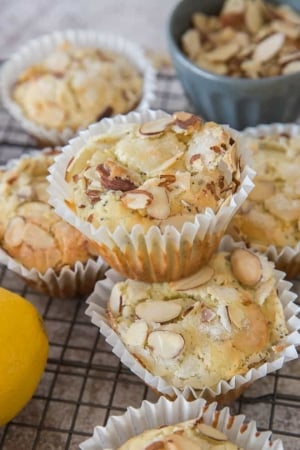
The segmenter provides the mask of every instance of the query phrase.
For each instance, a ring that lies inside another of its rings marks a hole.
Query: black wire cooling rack
[[[15,275],[0,265],[0,281],[2,286],[23,295],[35,305],[44,319],[50,342],[50,353],[45,373],[32,400],[18,416],[5,427],[0,428],[0,448],[4,450],[61,450],[78,448],[79,443],[91,436],[95,425],[104,425],[110,415],[119,415],[130,405],[138,408],[144,398],[154,401],[158,398],[134,375],[121,365],[95,327],[84,313],[86,308],[85,299],[62,300],[38,294],[30,289]],[[249,420],[256,420],[259,428],[272,430],[274,438],[282,438],[286,450],[300,450],[300,359],[286,364],[280,372],[275,373],[255,382],[240,399],[231,405],[231,412],[245,414]],[[18,157],[23,153],[36,149],[36,144],[2,108],[0,108],[0,165],[9,159]],[[172,112],[178,110],[193,110],[184,94],[178,81],[173,74],[158,74],[157,92],[154,109],[160,108]],[[294,281],[293,289],[300,292],[300,282]]]

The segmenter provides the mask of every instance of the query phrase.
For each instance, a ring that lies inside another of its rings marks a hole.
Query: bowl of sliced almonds
[[[197,112],[205,119],[228,124],[232,127],[239,129],[261,123],[284,122],[295,122],[300,115],[300,0],[183,0],[175,7],[168,23],[168,37],[170,53],[178,76],[187,94],[190,98]]]

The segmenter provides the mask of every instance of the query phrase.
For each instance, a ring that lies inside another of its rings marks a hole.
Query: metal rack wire
[[[120,364],[118,359],[111,353],[110,348],[84,313],[86,307],[84,299],[62,300],[41,295],[31,290],[11,272],[0,266],[0,282],[2,286],[23,295],[35,305],[44,319],[49,336],[50,346],[49,360],[42,380],[32,400],[18,416],[6,426],[0,429],[0,450],[16,450],[73,449],[78,448],[78,444],[91,435],[95,425],[104,425],[111,414],[121,414],[128,405],[138,407],[143,399],[156,400],[156,396],[134,375]],[[256,420],[260,429],[269,429],[273,431],[273,436],[282,438],[286,450],[300,450],[300,359],[287,364],[281,371],[254,383],[238,401],[231,405],[232,413],[244,413],[249,420]],[[35,148],[35,143],[4,110],[0,108],[0,165],[5,162]],[[178,81],[174,75],[161,73],[158,77],[157,94],[154,109],[160,108],[172,112],[178,110],[193,110]],[[300,282],[295,281],[292,286],[296,291],[300,289]]]

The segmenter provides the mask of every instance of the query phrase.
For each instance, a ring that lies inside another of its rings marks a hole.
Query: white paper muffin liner
[[[78,46],[83,46],[94,47],[115,52],[121,54],[129,60],[139,71],[143,77],[143,91],[141,100],[135,109],[139,111],[150,107],[151,103],[154,99],[155,93],[156,78],[155,71],[149,61],[144,55],[143,50],[135,43],[127,40],[120,36],[107,33],[101,33],[95,30],[71,30],[57,31],[53,33],[30,41],[19,49],[3,66],[1,72],[1,92],[3,103],[6,108],[9,112],[21,125],[28,133],[34,136],[43,143],[55,145],[68,143],[66,142],[78,133],[69,128],[59,131],[39,125],[28,119],[23,113],[20,107],[11,97],[11,91],[17,79],[24,70],[34,64],[41,61],[57,47],[62,42],[67,41]]]
[[[90,259],[84,263],[77,261],[73,267],[64,266],[57,274],[53,269],[49,269],[43,274],[35,269],[28,269],[11,257],[2,249],[0,249],[0,263],[4,265],[19,276],[30,286],[41,293],[55,297],[64,298],[72,298],[84,295],[88,295],[93,289],[96,282],[104,278],[108,266],[100,256],[96,260]]]
[[[245,415],[239,415],[232,416],[228,407],[222,409],[218,411],[216,402],[208,404],[203,398],[188,402],[184,397],[180,396],[174,401],[170,401],[162,397],[154,404],[147,401],[143,401],[140,408],[129,407],[123,415],[119,416],[111,416],[108,421],[106,427],[96,426],[92,437],[86,440],[79,445],[81,450],[116,450],[129,439],[149,429],[157,428],[167,425],[174,425],[188,420],[199,419],[201,418],[205,424],[212,426],[225,434],[231,442],[242,448],[249,450],[283,450],[283,445],[280,439],[272,441],[270,431],[259,432],[255,421],[245,423]]]
[[[98,280],[103,279],[108,266],[101,257],[94,259],[90,258],[84,263],[77,261],[73,267],[64,266],[57,274],[53,269],[49,268],[44,274],[33,268],[28,269],[15,259],[13,258],[0,247],[0,263],[4,265],[23,279],[28,284],[42,293],[61,298],[70,298],[90,294],[93,290],[95,284]],[[23,155],[19,158],[9,160],[6,165],[0,167],[1,169],[8,170],[12,168],[21,159],[27,159],[41,153],[38,151],[33,151]]]
[[[163,117],[170,117],[166,112],[148,110],[140,113],[133,112],[126,115],[118,115],[113,118],[105,119],[91,126],[63,148],[62,153],[55,159],[55,163],[50,169],[49,183],[50,203],[54,206],[57,213],[89,238],[95,240],[99,246],[101,256],[107,261],[109,265],[129,278],[142,279],[146,281],[170,281],[186,276],[199,269],[200,265],[206,263],[210,256],[216,248],[234,214],[244,201],[253,187],[252,179],[256,173],[248,166],[249,153],[237,131],[229,130],[238,143],[239,153],[244,167],[241,173],[241,183],[236,193],[232,196],[229,204],[223,204],[216,214],[209,207],[202,213],[195,215],[195,222],[186,222],[180,232],[172,225],[167,226],[163,232],[156,226],[151,226],[146,233],[140,224],[135,224],[130,232],[125,230],[122,225],[118,225],[114,232],[110,232],[104,225],[96,229],[91,223],[81,220],[76,213],[66,206],[66,201],[72,201],[70,187],[64,179],[66,169],[71,158],[75,156],[91,137],[99,135],[105,132],[115,124],[126,123],[141,123]]]
[[[278,269],[286,272],[288,278],[290,279],[294,278],[300,274],[300,241],[294,246],[285,246],[281,248],[277,248],[276,246],[272,245],[267,246],[263,252],[267,255],[269,259],[273,261]],[[273,123],[275,124],[261,125],[247,128],[241,133],[246,137],[252,137],[267,136],[276,133],[286,133],[291,136],[300,136],[300,124],[289,124]]]
[[[125,279],[122,276],[113,270],[106,271],[106,279],[96,283],[94,291],[87,299],[88,307],[85,313],[91,317],[91,321],[100,328],[100,333],[104,335],[107,342],[112,346],[112,350],[129,369],[155,390],[164,395],[173,398],[181,394],[188,399],[192,399],[203,397],[209,400],[217,399],[221,403],[225,403],[241,394],[245,388],[256,380],[265,376],[269,373],[273,372],[281,368],[285,362],[295,359],[298,356],[296,346],[300,344],[300,319],[296,317],[300,309],[294,302],[298,296],[290,290],[292,283],[283,280],[285,273],[275,270],[278,294],[283,307],[286,323],[289,333],[281,342],[286,346],[273,360],[263,363],[255,368],[252,368],[243,375],[238,375],[233,377],[229,380],[222,380],[213,388],[207,387],[202,390],[196,390],[191,387],[186,387],[182,390],[172,386],[161,377],[153,375],[141,365],[139,361],[129,352],[117,333],[112,329],[106,317],[107,303],[114,284]],[[243,243],[234,242],[229,236],[225,236],[222,240],[219,250],[230,251],[234,248],[239,247],[244,247]]]

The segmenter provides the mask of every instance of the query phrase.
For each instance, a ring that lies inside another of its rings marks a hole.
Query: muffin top
[[[243,450],[242,448],[230,442],[225,434],[213,427],[203,423],[201,419],[196,420],[191,420],[174,425],[160,427],[159,429],[150,429],[130,439],[117,450],[168,450],[172,449],[177,450],[211,450],[215,449],[220,450]]]
[[[220,252],[215,254],[207,265],[196,274],[188,278],[168,283],[151,284],[130,280],[117,283],[112,290],[108,305],[108,320],[131,354],[153,375],[163,377],[170,385],[182,389],[187,386],[197,389],[213,388],[222,380],[229,380],[235,375],[244,374],[250,369],[272,359],[275,354],[283,349],[281,340],[287,333],[282,306],[276,290],[276,283],[273,265],[263,256],[237,247],[233,252]]]
[[[240,170],[239,149],[234,132],[213,122],[203,123],[197,116],[183,112],[177,112],[172,115],[144,123],[113,124],[105,133],[92,137],[88,141],[70,162],[66,170],[65,178],[71,189],[71,206],[82,220],[90,222],[97,228],[103,225],[112,231],[121,223],[126,230],[131,230],[135,224],[140,224],[146,231],[151,225],[156,225],[163,229],[167,225],[173,225],[180,230],[186,221],[194,222],[196,214],[205,212],[207,207],[216,213],[222,205],[229,203],[240,183]]]
[[[294,246],[300,241],[300,182],[299,178],[300,164],[300,135],[292,136],[285,134],[275,134],[251,139],[249,147],[253,149],[253,166],[257,173],[254,183],[255,187],[230,224],[229,231],[234,238],[243,240],[259,249],[264,250],[270,245],[275,245],[279,250],[285,246]]]
[[[60,151],[56,150],[49,150],[19,160],[10,168],[2,169],[0,173],[0,245],[9,255],[17,260],[28,269],[34,268],[43,274],[49,268],[59,271],[63,266],[73,266],[78,261],[84,262],[95,255],[93,248],[93,244],[74,228],[59,217],[48,203],[47,183],[48,168],[54,161],[54,156]]]
[[[60,131],[66,128],[74,130],[84,127],[104,117],[127,112],[135,108],[139,102],[142,94],[143,82],[142,78],[135,67],[124,57],[111,51],[86,47],[77,47],[65,42],[56,49],[43,61],[27,68],[20,76],[13,87],[12,96],[21,108],[26,117],[37,124]]]

